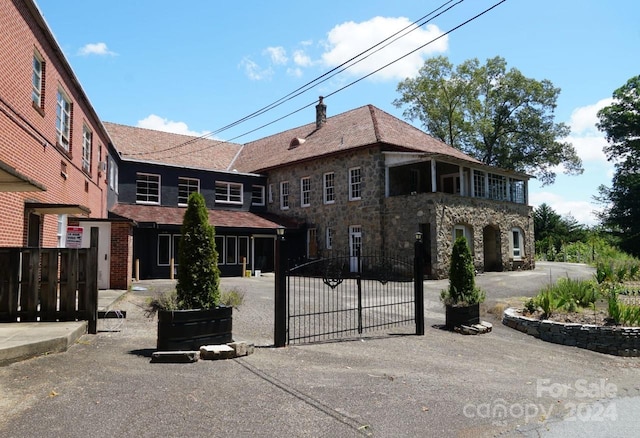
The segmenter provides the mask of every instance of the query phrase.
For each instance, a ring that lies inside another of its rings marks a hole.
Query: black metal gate
[[[386,254],[352,255],[334,255],[305,263],[288,269],[286,277],[287,343],[314,342],[353,337],[376,330],[384,330],[407,325],[415,325],[415,334],[424,334],[424,314],[421,271],[413,257],[401,257]]]

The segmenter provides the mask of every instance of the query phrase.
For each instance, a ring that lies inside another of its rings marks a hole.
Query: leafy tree
[[[614,91],[613,96],[614,100],[612,104],[598,111],[598,128],[605,133],[608,143],[604,150],[608,160],[616,162],[616,171],[612,181],[612,187],[600,186],[598,200],[607,206],[601,216],[604,224],[620,237],[622,249],[636,256],[640,256],[640,75],[628,80],[626,84]]]
[[[556,166],[562,165],[567,174],[579,174],[583,171],[581,161],[572,145],[560,140],[569,134],[570,130],[564,123],[554,123],[554,111],[560,90],[547,80],[539,81],[525,77],[521,72],[514,68],[507,71],[505,60],[499,56],[488,60],[484,66],[476,59],[467,60],[455,68],[446,57],[441,56],[428,59],[420,70],[418,77],[405,79],[396,87],[401,96],[393,102],[398,107],[407,106],[403,115],[410,120],[419,120],[430,134],[487,164],[511,170],[533,174],[545,184],[554,183]]]
[[[217,264],[218,254],[215,247],[215,228],[210,225],[204,197],[199,193],[193,193],[189,196],[187,209],[184,216],[179,247],[179,255],[177,290],[178,305],[182,309],[206,309],[215,307],[219,304],[220,298],[219,282],[220,272]]]

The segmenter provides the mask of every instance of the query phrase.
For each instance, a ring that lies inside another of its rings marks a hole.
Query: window
[[[182,207],[187,206],[189,196],[193,193],[198,193],[199,191],[200,180],[196,178],[180,177],[178,179],[178,206]]]
[[[305,177],[301,178],[301,206],[305,207],[310,206],[311,183],[311,181],[310,177]]]
[[[284,181],[280,183],[280,208],[283,210],[289,209],[289,183],[288,181]]]
[[[118,194],[118,168],[114,159],[110,157],[108,161],[109,165],[109,187]]]
[[[467,241],[467,243],[470,249],[472,249],[471,240],[471,235],[470,231],[468,227],[463,225],[455,225],[453,231],[453,241],[454,241],[459,237],[464,237]]]
[[[349,195],[349,200],[361,200],[361,168],[353,168],[349,170],[349,188],[350,186]]]
[[[160,176],[158,175],[142,173],[137,173],[136,188],[136,202],[146,204],[160,204]]]
[[[238,204],[243,204],[243,186],[241,183],[221,182],[215,182],[215,198],[217,203]]]
[[[335,203],[335,174],[332,172],[328,173],[324,173],[323,181],[324,203],[326,204]]]
[[[474,197],[484,198],[486,197],[485,178],[485,173],[474,169],[473,173],[474,193]]]
[[[326,249],[332,249],[333,237],[333,228],[329,227],[327,227],[326,230],[326,241],[325,243]]]
[[[57,216],[57,247],[62,248],[66,247],[66,236],[67,218],[67,214],[62,214]]]
[[[511,180],[510,189],[510,201],[521,204],[526,204],[526,188],[525,181],[519,180]]]
[[[56,121],[57,141],[59,145],[67,151],[70,151],[70,136],[71,122],[72,106],[70,101],[62,91],[58,90],[57,98],[56,117]]]
[[[502,176],[493,174],[488,174],[488,182],[489,198],[494,200],[503,201],[507,199],[506,177]]]
[[[32,100],[34,105],[38,108],[44,108],[43,95],[43,91],[44,63],[42,59],[39,54],[35,53],[33,59],[32,86]]]
[[[268,187],[268,197],[269,203],[273,203],[274,201],[273,188],[273,184],[269,184]]]
[[[237,238],[234,236],[226,236],[226,249],[225,264],[237,264],[238,260],[237,259]]]
[[[159,234],[157,244],[158,249],[157,254],[157,266],[170,266],[172,258],[174,266],[178,266],[178,247],[181,235],[177,234]]]
[[[222,236],[215,236],[215,244],[216,250],[218,254],[218,264],[223,265],[225,260],[225,238]]]
[[[445,193],[456,194],[460,194],[460,178],[459,174],[449,174],[441,176],[442,191]]]
[[[253,185],[252,188],[252,205],[260,206],[264,206],[265,204],[265,186],[259,185]]]
[[[316,228],[311,228],[307,230],[307,257],[310,259],[314,259],[318,258],[317,230]]]
[[[523,236],[521,230],[515,227],[512,231],[512,256],[514,260],[520,260],[524,254],[523,247]]]
[[[82,168],[84,172],[90,173],[91,160],[92,146],[92,133],[85,124],[83,125],[83,133],[82,156]]]

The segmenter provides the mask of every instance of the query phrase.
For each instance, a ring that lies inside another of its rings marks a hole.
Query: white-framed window
[[[226,252],[225,243],[225,237],[216,235],[214,239],[215,243],[216,250],[218,254],[218,264],[220,265],[224,265],[225,263],[225,257]]]
[[[70,151],[70,133],[71,127],[72,105],[70,100],[62,90],[58,90],[57,96],[56,115],[56,121],[57,141],[59,145],[67,151]]]
[[[473,170],[474,195],[474,197],[485,198],[487,195],[485,180],[485,172],[477,170]]]
[[[252,188],[252,205],[259,206],[264,206],[265,204],[265,186],[261,185],[253,185]]]
[[[66,247],[67,215],[65,214],[60,214],[57,218],[57,247],[62,248]]]
[[[236,183],[220,181],[216,181],[215,186],[215,195],[216,203],[237,204],[243,204],[243,185],[240,183]]]
[[[309,228],[307,231],[307,257],[310,259],[314,259],[318,258],[317,228]]]
[[[323,198],[325,204],[330,204],[335,203],[335,176],[334,172],[328,172],[323,175]]]
[[[289,209],[289,183],[288,181],[284,181],[280,183],[280,209],[285,210]]]
[[[226,245],[225,264],[233,265],[238,263],[237,240],[237,236],[226,236]]]
[[[189,196],[193,193],[198,193],[200,190],[200,180],[196,178],[182,177],[178,177],[178,206],[183,207],[187,206]]]
[[[468,226],[462,225],[458,224],[460,225],[455,225],[453,229],[453,234],[452,238],[454,242],[459,237],[463,237],[465,238],[470,249],[472,249],[471,231],[470,230]]]
[[[325,233],[325,245],[326,249],[332,249],[333,239],[333,228],[331,227],[327,227]]]
[[[518,228],[513,228],[511,234],[512,256],[514,260],[521,260],[524,255],[524,242],[523,235],[522,231]]]
[[[525,181],[521,180],[517,180],[513,179],[514,180],[510,180],[510,201],[521,204],[526,204],[527,200],[526,191],[526,185]]]
[[[306,207],[310,206],[311,186],[311,177],[304,177],[300,179],[301,202],[301,206]]]
[[[159,234],[157,241],[157,266],[170,266],[171,263],[171,259],[173,259],[174,266],[178,266],[178,249],[180,238],[180,234]]]
[[[492,174],[488,174],[488,188],[489,198],[495,200],[502,201],[507,200],[507,190],[506,177],[500,175]]]
[[[269,184],[268,187],[268,201],[269,203],[273,203],[274,201],[274,197],[273,184]]]
[[[108,157],[108,162],[109,170],[108,168],[109,182],[109,186],[114,192],[118,193],[118,168],[115,161],[112,157]]]
[[[44,73],[44,67],[45,65],[43,60],[39,53],[35,52],[33,59],[32,86],[32,100],[34,105],[39,108],[43,108],[43,88],[42,88]]]
[[[361,189],[362,181],[361,168],[359,167],[349,169],[349,200],[361,200]]]
[[[145,204],[160,204],[160,175],[143,173],[137,173],[136,180],[136,203]]]
[[[85,125],[83,125],[83,133],[82,156],[82,168],[84,172],[90,173],[91,167],[92,143],[92,133],[89,128]]]

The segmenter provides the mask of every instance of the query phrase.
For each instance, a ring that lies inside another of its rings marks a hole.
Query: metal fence
[[[381,253],[352,256],[343,254],[328,255],[320,259],[312,260],[289,269],[286,276],[287,300],[287,343],[315,342],[356,336],[368,332],[415,324],[417,334],[421,334],[420,323],[423,327],[423,306],[422,298],[416,299],[416,283],[422,284],[422,276],[416,277],[414,258],[400,257]]]

